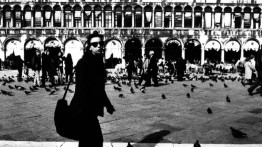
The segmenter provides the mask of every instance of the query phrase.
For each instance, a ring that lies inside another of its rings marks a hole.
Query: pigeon
[[[172,85],[174,82],[174,80],[171,80]]]
[[[210,87],[211,87],[215,86],[211,83],[209,83]]]
[[[201,147],[201,145],[200,145],[198,140],[196,140],[195,144],[194,142],[194,147]]]
[[[57,91],[61,90],[59,88],[55,87],[53,88]]]
[[[117,83],[118,87],[121,87],[121,84],[119,82]]]
[[[227,94],[226,101],[230,103],[231,101],[229,96]]]
[[[186,94],[187,98],[190,98],[190,94],[188,93]]]
[[[244,81],[241,81],[241,83],[245,88],[245,84],[246,85]]]
[[[27,95],[31,94],[31,91],[24,91],[26,95]]]
[[[134,89],[131,87],[130,90],[131,93],[135,93]]]
[[[191,85],[192,88],[196,88],[196,86],[192,84]]]
[[[144,93],[145,93],[145,89],[141,89],[141,92]]]
[[[114,89],[120,91],[122,90],[122,88],[114,86]]]
[[[52,91],[51,90],[51,88],[45,87],[45,90],[48,92]]]
[[[209,107],[207,110],[208,114],[212,114],[212,111]]]
[[[228,85],[224,83],[224,87],[227,88],[228,86]]]
[[[34,90],[38,90],[37,86],[33,85],[32,87]]]
[[[55,94],[56,90],[53,90],[48,94],[51,95]]]
[[[8,93],[8,91],[2,90],[1,89],[2,94],[7,95]]]
[[[66,90],[68,88],[66,86],[62,89]]]
[[[2,83],[3,86],[7,85],[6,84],[6,82]]]
[[[32,92],[36,90],[30,86],[29,88]]]
[[[242,138],[247,137],[247,134],[240,131],[232,127],[230,127],[233,137],[238,138]]]
[[[125,98],[123,94],[119,94],[119,98]]]
[[[11,89],[13,89],[15,88],[10,85],[7,86]]]
[[[166,97],[163,93],[162,95],[162,99],[166,99]]]
[[[194,92],[194,88],[191,88],[191,92]]]
[[[189,86],[187,84],[183,84],[184,88],[185,87]]]
[[[26,88],[21,86],[15,85],[15,88],[19,90],[25,90]]]
[[[133,147],[129,141],[127,147]]]

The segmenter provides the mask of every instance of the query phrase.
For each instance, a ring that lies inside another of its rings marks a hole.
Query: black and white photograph
[[[83,0],[0,0],[0,147],[202,147],[257,147],[262,146],[262,0]]]

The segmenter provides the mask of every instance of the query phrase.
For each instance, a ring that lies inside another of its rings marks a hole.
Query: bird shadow
[[[169,130],[162,130],[157,132],[147,135],[148,136],[146,136],[140,141],[137,143],[158,143],[164,140],[164,138],[162,137],[166,136],[171,133]]]

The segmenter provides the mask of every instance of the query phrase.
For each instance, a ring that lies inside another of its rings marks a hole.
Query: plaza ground
[[[126,146],[127,142],[132,142],[134,146],[157,146],[161,145],[172,146],[191,146],[197,139],[204,146],[209,144],[221,146],[230,145],[243,145],[252,144],[258,147],[262,142],[262,98],[258,93],[251,96],[248,95],[247,90],[248,86],[243,86],[240,82],[236,81],[226,80],[227,88],[224,87],[224,82],[214,82],[210,80],[205,82],[197,81],[187,81],[170,83],[160,82],[160,87],[146,87],[146,93],[141,93],[141,91],[133,86],[135,93],[130,93],[130,86],[122,85],[122,91],[115,91],[111,82],[107,82],[106,87],[107,94],[115,108],[116,112],[112,115],[106,113],[103,118],[99,117],[105,142],[105,146],[112,146],[111,142],[115,146]],[[10,144],[20,143],[24,143],[28,144],[36,142],[35,146],[39,143],[53,143],[54,146],[77,146],[77,142],[59,136],[56,132],[53,119],[56,103],[58,99],[62,98],[64,91],[62,86],[58,86],[59,89],[55,95],[51,95],[42,88],[34,92],[30,95],[26,95],[23,91],[19,90],[9,89],[7,85],[20,85],[27,88],[33,84],[32,82],[27,83],[21,82],[8,83],[4,87],[0,81],[0,89],[12,91],[15,96],[9,96],[0,94],[0,140],[5,141],[11,141]],[[230,127],[233,127],[246,133],[248,137],[239,139],[232,136]],[[8,76],[17,75],[17,71],[0,71],[0,79],[4,74]],[[70,101],[74,93],[68,93],[67,100]],[[208,107],[214,111],[211,115],[206,112]],[[192,93],[190,83],[197,86]],[[226,101],[226,95],[230,96],[231,104]],[[123,94],[125,98],[119,98],[119,94]],[[161,94],[165,94],[166,99],[162,99]],[[191,97],[187,98],[186,93],[190,93]],[[214,83],[213,87],[209,87],[209,83]],[[74,90],[74,85],[70,85],[70,89]],[[4,142],[0,142],[0,146],[4,146]],[[189,85],[185,88],[183,84]],[[235,74],[231,76],[239,76]]]

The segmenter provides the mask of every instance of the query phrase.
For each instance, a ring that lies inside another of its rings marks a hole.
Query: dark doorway
[[[236,51],[230,50],[226,51],[225,49],[225,56],[224,60],[225,58],[225,63],[231,63],[235,64],[240,58],[240,50]]]
[[[131,38],[133,39],[128,40],[125,45],[125,60],[128,61],[130,59],[136,59],[142,56],[141,46],[142,48],[140,40],[136,38]]]
[[[189,40],[185,43],[185,59],[189,61],[191,63],[193,63],[201,61],[201,44],[199,43],[200,42],[194,39],[191,39]]]
[[[217,50],[213,48],[212,48],[208,50],[205,50],[205,59],[209,59],[209,61],[213,63],[217,63],[218,61],[218,64],[221,60],[221,50],[219,50],[221,49]]]
[[[165,56],[166,60],[176,60],[180,57],[181,59],[182,55],[182,50],[181,43],[177,40],[173,39],[168,41],[167,42],[165,45]]]
[[[254,50],[244,50],[244,57],[250,57],[250,55],[254,54],[252,55],[254,55],[258,52]]]
[[[145,45],[145,54],[148,55],[150,50],[153,50],[157,59],[162,58],[162,42],[158,39],[151,39],[147,41]]]

